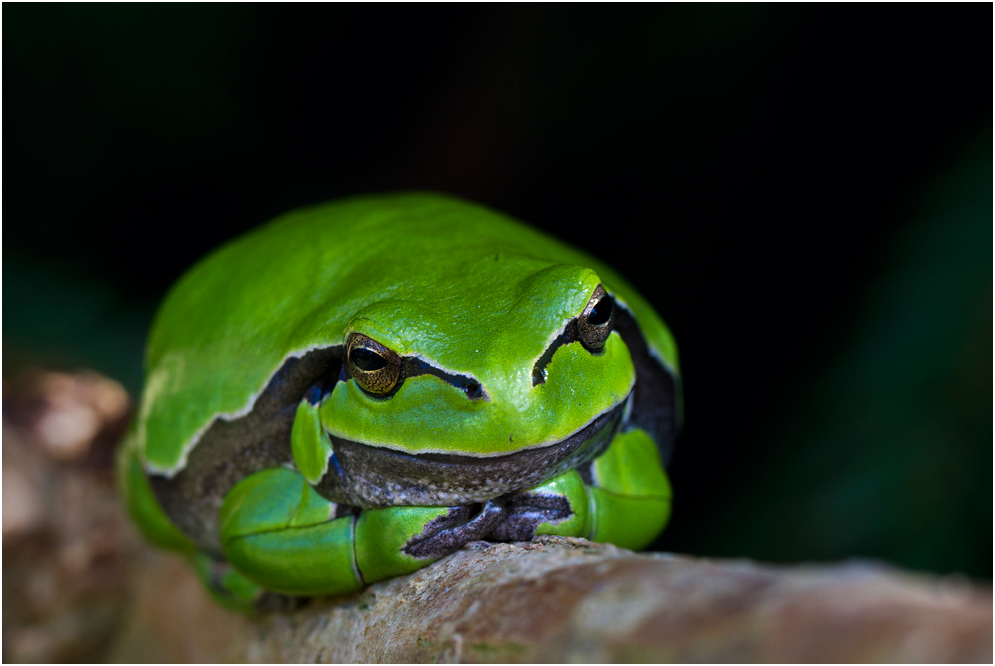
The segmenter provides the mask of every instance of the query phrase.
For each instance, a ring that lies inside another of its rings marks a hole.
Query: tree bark
[[[945,579],[904,573],[876,563],[854,562],[823,566],[769,566],[747,561],[714,560],[665,554],[640,554],[579,539],[541,537],[529,543],[492,544],[477,542],[415,574],[382,582],[350,597],[314,599],[295,610],[245,618],[216,607],[180,561],[158,553],[148,559],[136,576],[137,590],[125,629],[108,656],[115,661],[394,662],[992,662],[992,592],[956,578]]]

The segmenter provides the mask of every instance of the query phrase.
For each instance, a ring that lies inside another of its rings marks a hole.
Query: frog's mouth
[[[483,502],[507,493],[532,488],[555,476],[588,463],[607,449],[623,416],[631,395],[613,408],[598,416],[576,433],[552,445],[487,458],[437,453],[413,455],[332,437],[334,453],[328,471],[316,487],[319,493],[332,501],[365,509],[390,506],[452,506]]]

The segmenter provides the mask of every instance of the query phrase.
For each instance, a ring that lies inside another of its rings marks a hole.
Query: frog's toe
[[[251,613],[255,611],[260,600],[265,596],[263,588],[244,577],[228,562],[215,559],[203,552],[197,552],[191,556],[193,566],[208,592],[221,604],[229,608],[243,612]]]

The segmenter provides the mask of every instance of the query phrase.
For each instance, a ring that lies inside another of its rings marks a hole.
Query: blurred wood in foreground
[[[127,574],[129,557],[139,546],[137,536],[126,520],[115,493],[112,472],[113,451],[129,420],[130,401],[119,383],[91,372],[71,374],[31,370],[3,386],[3,661],[99,661],[118,631],[128,598]]]
[[[478,542],[412,575],[385,581],[348,597],[305,600],[295,611],[270,613],[251,619],[225,610],[213,603],[183,559],[149,548],[136,536],[115,497],[111,474],[111,450],[127,419],[128,404],[113,386],[92,375],[41,375],[4,388],[3,471],[3,661],[255,662],[745,662],[992,662],[992,589],[960,578],[916,575],[873,563],[855,562],[818,566],[768,566],[749,561],[717,560],[662,554],[640,554],[584,540],[542,537],[528,543],[496,544]]]

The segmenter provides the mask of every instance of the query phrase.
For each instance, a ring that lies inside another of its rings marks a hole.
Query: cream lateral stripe
[[[620,424],[623,427],[627,426],[630,420],[633,408],[634,392],[631,390],[627,399],[623,412]]]
[[[205,425],[198,430],[183,447],[180,457],[175,466],[169,467],[159,467],[144,460],[145,470],[150,474],[171,479],[185,468],[189,454],[204,435],[217,420],[231,421],[245,416],[251,412],[256,402],[288,360],[292,358],[301,358],[309,352],[340,346],[345,343],[339,342],[334,344],[314,345],[286,354],[270,374],[259,390],[251,395],[246,405],[236,411],[213,416]],[[144,453],[146,444],[143,440],[140,444],[140,450]],[[143,435],[145,429],[141,428]]]
[[[308,482],[309,484],[313,486],[317,485],[320,481],[327,473],[331,458],[335,454],[333,446],[331,444],[331,437],[324,431],[324,427],[319,424],[321,431],[321,435],[327,438],[329,442],[329,451],[325,458],[321,474],[318,477],[314,483]]]
[[[647,346],[650,356],[662,366],[667,373],[674,377],[679,377],[679,372],[669,363],[665,360],[660,352],[653,343],[642,333],[643,329],[639,326],[639,330]],[[638,325],[639,321],[637,316],[625,302],[614,295],[610,294],[616,303],[620,305],[633,319]]]

